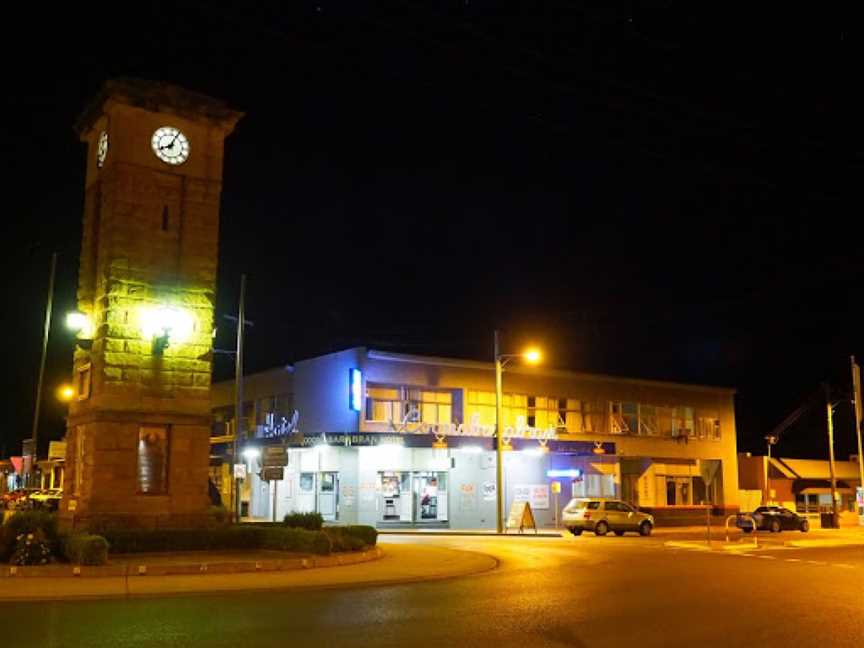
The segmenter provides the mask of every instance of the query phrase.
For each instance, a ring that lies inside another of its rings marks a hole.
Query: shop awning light
[[[581,469],[550,469],[546,471],[546,476],[550,478],[554,478],[567,477],[575,479],[583,475]]]
[[[483,450],[481,446],[475,445],[469,445],[467,446],[462,446],[461,449],[463,452],[472,453],[481,453]]]
[[[260,449],[254,447],[250,447],[243,450],[242,454],[245,459],[250,460],[259,458],[261,453]]]

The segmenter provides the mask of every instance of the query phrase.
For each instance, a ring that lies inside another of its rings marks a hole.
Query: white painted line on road
[[[761,555],[756,557],[763,559],[775,560],[776,558],[777,557],[766,555]]]
[[[836,564],[832,564],[832,566],[840,568],[850,569],[854,569],[855,567],[854,565],[846,564],[838,564],[834,563]]]
[[[785,559],[787,563],[788,562],[802,562],[802,560],[801,559],[789,558],[790,559]]]
[[[810,564],[823,565],[829,564],[825,561],[819,561],[807,560],[806,562]]]

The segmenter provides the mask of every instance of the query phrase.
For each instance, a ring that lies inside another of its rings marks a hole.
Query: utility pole
[[[500,352],[499,333],[495,329],[494,334],[494,352],[496,379],[496,491],[497,521],[497,533],[502,534],[504,530],[504,507],[503,462],[504,458],[503,451],[503,404],[502,381],[503,366]]]
[[[829,463],[831,487],[832,513],[832,528],[836,528],[838,524],[837,497],[836,487],[835,464],[833,432],[833,406],[831,402],[830,387],[826,382],[825,387],[827,414],[829,451]]]
[[[57,253],[53,252],[52,256],[45,316],[41,358],[37,386],[37,390],[32,429],[32,459],[30,475],[35,480],[36,461],[38,454],[38,430],[40,414],[47,349],[52,312],[54,287],[57,258]]]
[[[235,369],[235,416],[232,472],[238,461],[239,455],[240,438],[244,431],[242,423],[243,409],[243,353],[245,318],[245,298],[246,274],[241,274],[240,291],[237,324],[237,341]],[[241,517],[241,503],[240,484],[238,479],[235,475],[233,479],[234,489],[235,521],[239,524]]]
[[[862,392],[860,366],[856,363],[854,354],[851,358],[851,362],[853,382],[854,419],[858,451],[859,475],[859,493],[864,487],[864,453],[862,453],[862,414]],[[859,505],[858,509],[859,519],[859,525],[864,525],[864,509]]]

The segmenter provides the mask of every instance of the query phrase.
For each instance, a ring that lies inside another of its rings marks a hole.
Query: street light
[[[536,348],[530,348],[520,354],[504,354],[500,353],[499,336],[497,329],[494,333],[494,350],[496,381],[496,479],[497,533],[504,533],[504,505],[503,482],[503,407],[502,376],[504,368],[509,361],[515,358],[521,358],[530,364],[538,364],[541,359],[541,352]]]
[[[765,473],[764,477],[765,485],[765,499],[764,503],[768,504],[770,497],[770,484],[769,480],[771,456],[771,447],[779,442],[779,437],[774,435],[766,435],[765,439],[767,443],[767,461],[765,465]]]
[[[62,402],[68,403],[74,398],[75,394],[75,389],[71,385],[65,384],[60,386],[57,390],[56,394],[58,399]]]

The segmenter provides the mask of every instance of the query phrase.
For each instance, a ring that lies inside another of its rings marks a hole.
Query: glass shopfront
[[[447,473],[443,471],[382,471],[378,473],[379,521],[397,523],[426,524],[447,523]]]

